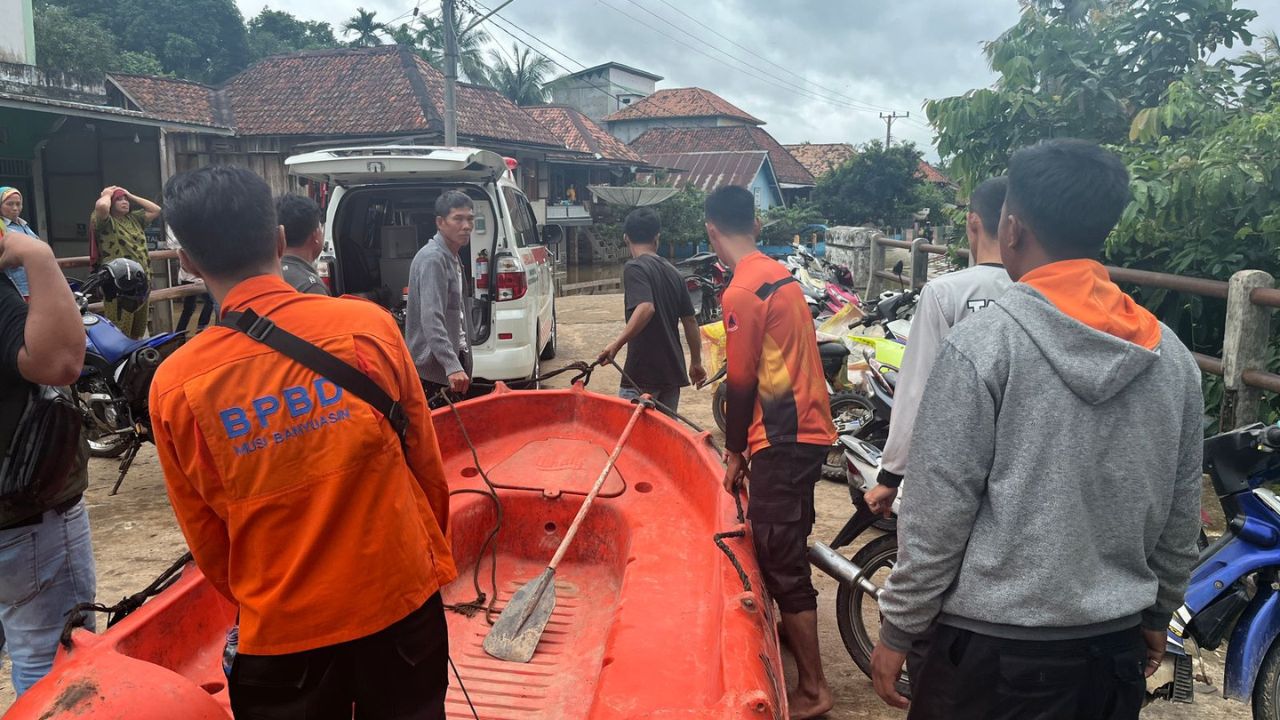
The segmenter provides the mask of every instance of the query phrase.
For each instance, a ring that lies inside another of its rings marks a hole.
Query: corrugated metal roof
[[[769,155],[763,151],[729,151],[719,152],[667,153],[649,155],[648,159],[655,165],[680,171],[671,175],[670,184],[676,188],[693,187],[708,193],[721,187],[733,185],[748,187],[754,182]]]

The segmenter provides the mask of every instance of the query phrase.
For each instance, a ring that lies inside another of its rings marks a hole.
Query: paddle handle
[[[613,467],[640,416],[647,406],[640,402],[636,407],[614,448],[607,462],[578,511],[565,536],[548,566],[554,571],[567,551],[586,515]]]

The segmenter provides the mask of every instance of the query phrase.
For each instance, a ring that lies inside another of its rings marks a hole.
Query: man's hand
[[[892,513],[892,505],[898,493],[898,488],[878,484],[864,494],[864,500],[873,513],[880,514],[886,517],[890,517]]]
[[[882,643],[878,643],[874,648],[871,659],[873,687],[876,693],[888,705],[901,709],[906,709],[910,702],[897,692],[896,683],[900,676],[906,660],[906,654],[895,651],[889,648]]]
[[[1147,647],[1147,660],[1144,669],[1145,678],[1153,675],[1160,666],[1166,649],[1167,639],[1167,633],[1165,629],[1154,630],[1142,628],[1143,638]]]
[[[50,246],[36,238],[23,234],[14,232],[0,235],[0,269],[8,269],[26,266],[34,258],[39,257],[42,252],[52,258],[53,254]]]
[[[600,365],[607,365],[613,361],[620,349],[616,343],[611,343],[602,350],[597,357],[596,362]]]
[[[707,378],[707,373],[704,367],[700,364],[694,364],[689,367],[689,380],[696,386],[698,386],[705,382]]]
[[[749,472],[747,460],[743,454],[739,452],[725,451],[726,472],[723,481],[724,488],[729,494],[733,495],[737,493],[744,479],[748,477]]]
[[[447,376],[450,391],[458,395],[462,395],[467,392],[471,383],[471,379],[465,372],[461,371]]]

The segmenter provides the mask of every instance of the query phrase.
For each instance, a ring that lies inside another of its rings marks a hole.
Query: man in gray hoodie
[[[911,642],[933,627],[930,649],[913,684],[910,718],[1136,718],[1144,696],[1144,677],[1158,668],[1170,615],[1179,606],[1196,551],[1201,476],[1202,404],[1198,366],[1173,333],[1113,284],[1096,258],[1129,198],[1127,170],[1116,156],[1090,143],[1057,139],[1018,151],[1010,161],[1008,192],[999,225],[1001,257],[1015,285],[989,308],[957,326],[945,340],[928,380],[913,434],[906,476],[914,500],[902,506],[899,560],[879,600],[884,622],[871,664],[877,693],[891,705],[908,706],[894,688]]]

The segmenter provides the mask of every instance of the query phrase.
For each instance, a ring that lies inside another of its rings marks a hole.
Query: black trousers
[[[233,715],[236,720],[385,720],[445,720],[449,635],[439,592],[417,610],[379,633],[345,643],[288,655],[268,656],[238,654],[233,665],[229,686]]]
[[[912,679],[912,702],[907,720],[1137,720],[1145,694],[1144,668],[1146,647],[1138,628],[1085,639],[1060,641],[1019,641],[991,637],[944,625],[936,625],[925,659]]]
[[[807,539],[815,522],[814,492],[828,448],[814,445],[792,443],[770,447],[752,455],[750,463],[748,517],[751,522],[753,543],[764,584],[782,613],[795,614],[817,609],[817,592],[811,581],[811,568],[807,555]]]

